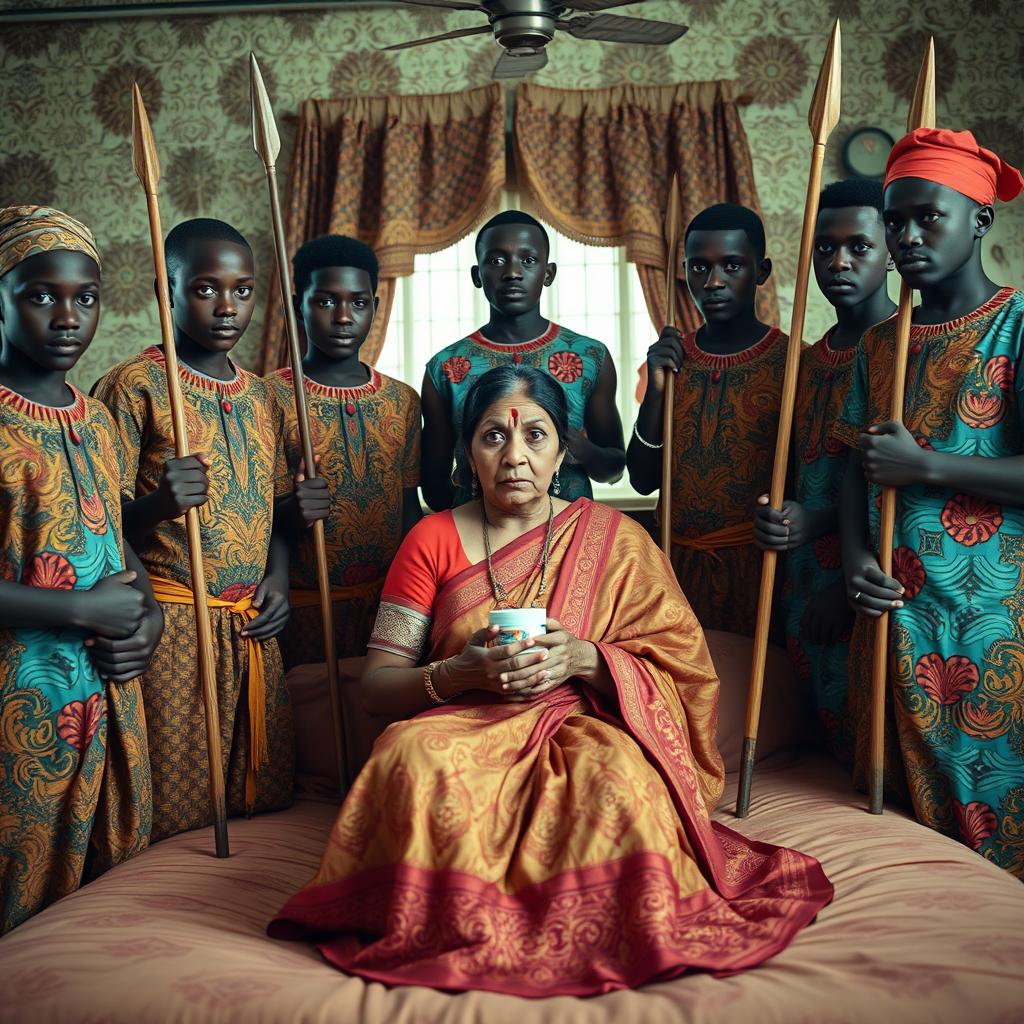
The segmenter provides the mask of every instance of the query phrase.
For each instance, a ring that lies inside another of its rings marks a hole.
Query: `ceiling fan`
[[[546,47],[557,31],[563,31],[578,39],[645,45],[666,45],[681,37],[689,28],[680,24],[599,13],[608,9],[646,2],[646,0],[477,0],[397,0],[408,6],[440,8],[456,11],[475,11],[486,16],[488,24],[454,30],[441,34],[384,47],[385,50],[400,50],[450,39],[490,34],[504,50],[493,71],[494,79],[518,78],[543,68],[548,62]]]

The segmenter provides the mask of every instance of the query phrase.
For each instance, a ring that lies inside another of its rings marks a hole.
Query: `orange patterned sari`
[[[714,742],[719,685],[700,629],[664,558],[641,529],[616,511],[579,498],[555,519],[549,571],[558,575],[548,608],[568,630],[597,644],[616,683],[614,702],[573,681],[522,705],[477,692],[393,725],[382,735],[339,812],[317,875],[284,906],[268,930],[274,938],[313,938],[329,963],[371,980],[455,990],[480,989],[533,997],[596,994],[672,977],[692,968],[733,971],[753,966],[780,952],[832,897],[832,887],[817,862],[799,853],[748,840],[708,819],[723,786],[723,766]],[[495,603],[485,563],[460,570],[440,586],[431,609],[410,607],[405,629],[395,621],[403,612],[386,587],[382,609],[397,650],[416,633],[416,622],[430,617],[429,658],[457,655]],[[529,604],[539,585],[538,561],[545,530],[541,526],[495,554],[495,566],[515,602]]]

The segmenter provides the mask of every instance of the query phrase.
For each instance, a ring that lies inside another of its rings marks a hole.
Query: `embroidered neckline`
[[[823,336],[819,344],[813,347],[813,351],[830,367],[839,367],[851,362],[856,354],[858,345],[854,344],[846,349],[833,349],[829,341],[837,328],[834,324]]]
[[[72,392],[74,399],[68,406],[51,406],[35,402],[5,386],[0,384],[0,402],[33,419],[48,422],[61,422],[68,423],[84,421],[86,410],[86,402],[84,394],[68,381],[67,386]]]
[[[489,350],[514,354],[533,351],[542,348],[552,342],[560,331],[560,326],[553,321],[549,321],[548,328],[539,336],[526,342],[513,344],[506,344],[495,342],[487,338],[480,329],[468,335],[468,340]]]
[[[778,327],[770,327],[760,339],[747,348],[732,354],[715,354],[707,352],[698,346],[696,340],[696,331],[684,334],[682,340],[684,351],[687,357],[700,365],[717,369],[723,369],[752,361],[765,353],[782,333]]]
[[[1001,287],[993,297],[971,312],[951,321],[935,324],[919,325],[911,324],[910,338],[916,340],[922,340],[934,338],[954,331],[993,312],[1008,301],[1017,290],[1011,287]]]
[[[380,390],[383,382],[379,371],[374,367],[367,367],[370,371],[370,380],[363,384],[349,387],[340,387],[321,384],[305,374],[304,379],[306,389],[311,395],[333,399],[342,400],[359,399],[373,394]],[[277,375],[292,387],[294,383],[294,376],[291,367],[285,367],[276,371]]]
[[[189,367],[179,359],[178,364],[179,378],[185,383],[200,390],[216,393],[218,396],[237,395],[245,390],[249,374],[229,359],[229,363],[236,375],[230,382],[211,377]],[[147,358],[162,365],[166,365],[164,353],[160,347],[152,345],[141,353]]]

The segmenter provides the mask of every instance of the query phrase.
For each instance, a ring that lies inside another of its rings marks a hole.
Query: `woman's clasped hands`
[[[548,619],[546,623],[547,633],[521,641],[489,647],[489,643],[498,636],[498,626],[489,626],[474,633],[461,654],[446,661],[444,667],[452,689],[458,691],[474,689],[494,693],[511,702],[532,700],[565,682],[577,674],[585,659],[581,656],[587,644],[566,631],[556,619]]]

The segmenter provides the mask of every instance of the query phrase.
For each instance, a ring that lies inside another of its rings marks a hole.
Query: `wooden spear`
[[[885,698],[888,662],[889,613],[884,611],[876,620],[871,683],[869,767],[868,776],[870,814],[883,813],[884,779],[884,736]],[[913,290],[906,280],[901,280],[892,373],[892,389],[889,419],[900,422],[904,419],[905,385],[913,303]],[[935,127],[936,116],[934,40],[930,38],[919,73],[907,121],[908,132],[920,127]],[[897,491],[892,487],[883,487],[881,494],[881,511],[878,562],[882,572],[891,577]]]
[[[317,474],[307,408],[304,379],[295,313],[292,303],[293,289],[283,221],[280,206],[275,164],[280,150],[280,139],[273,110],[255,54],[250,53],[251,121],[254,148],[264,165],[269,194],[279,280],[293,380],[293,388],[299,440],[303,455],[306,478],[313,479]],[[334,631],[330,576],[328,567],[324,526],[321,520],[312,526],[321,606],[324,650],[339,783],[342,793],[347,789],[347,777],[344,736]]]
[[[165,358],[166,379],[176,456],[183,459],[190,454],[174,337],[157,188],[160,172],[155,142],[141,92],[136,81],[133,85],[133,157],[134,167],[146,195],[161,333]],[[210,795],[214,816],[215,849],[218,858],[229,857],[225,792],[221,749],[220,724],[206,584],[203,562],[198,507],[190,507],[186,513],[186,533],[191,571],[197,639],[197,660],[205,717]]]
[[[660,493],[661,519],[661,548],[671,561],[672,547],[671,535],[672,531],[671,496],[672,482],[675,374],[667,369],[663,400],[662,455],[662,473]],[[667,250],[666,287],[666,326],[677,327],[677,298],[676,273],[678,242],[681,228],[678,174],[672,176],[664,223],[664,232]]]
[[[826,144],[840,117],[841,81],[841,40],[840,25],[837,19],[831,34],[811,102],[808,121],[813,140],[783,385],[769,505],[778,510],[783,504],[795,400],[803,338],[807,295],[813,252],[813,245]],[[749,812],[750,794],[761,705],[777,558],[776,552],[767,549],[763,554],[762,570],[750,680],[736,814],[744,818]]]

